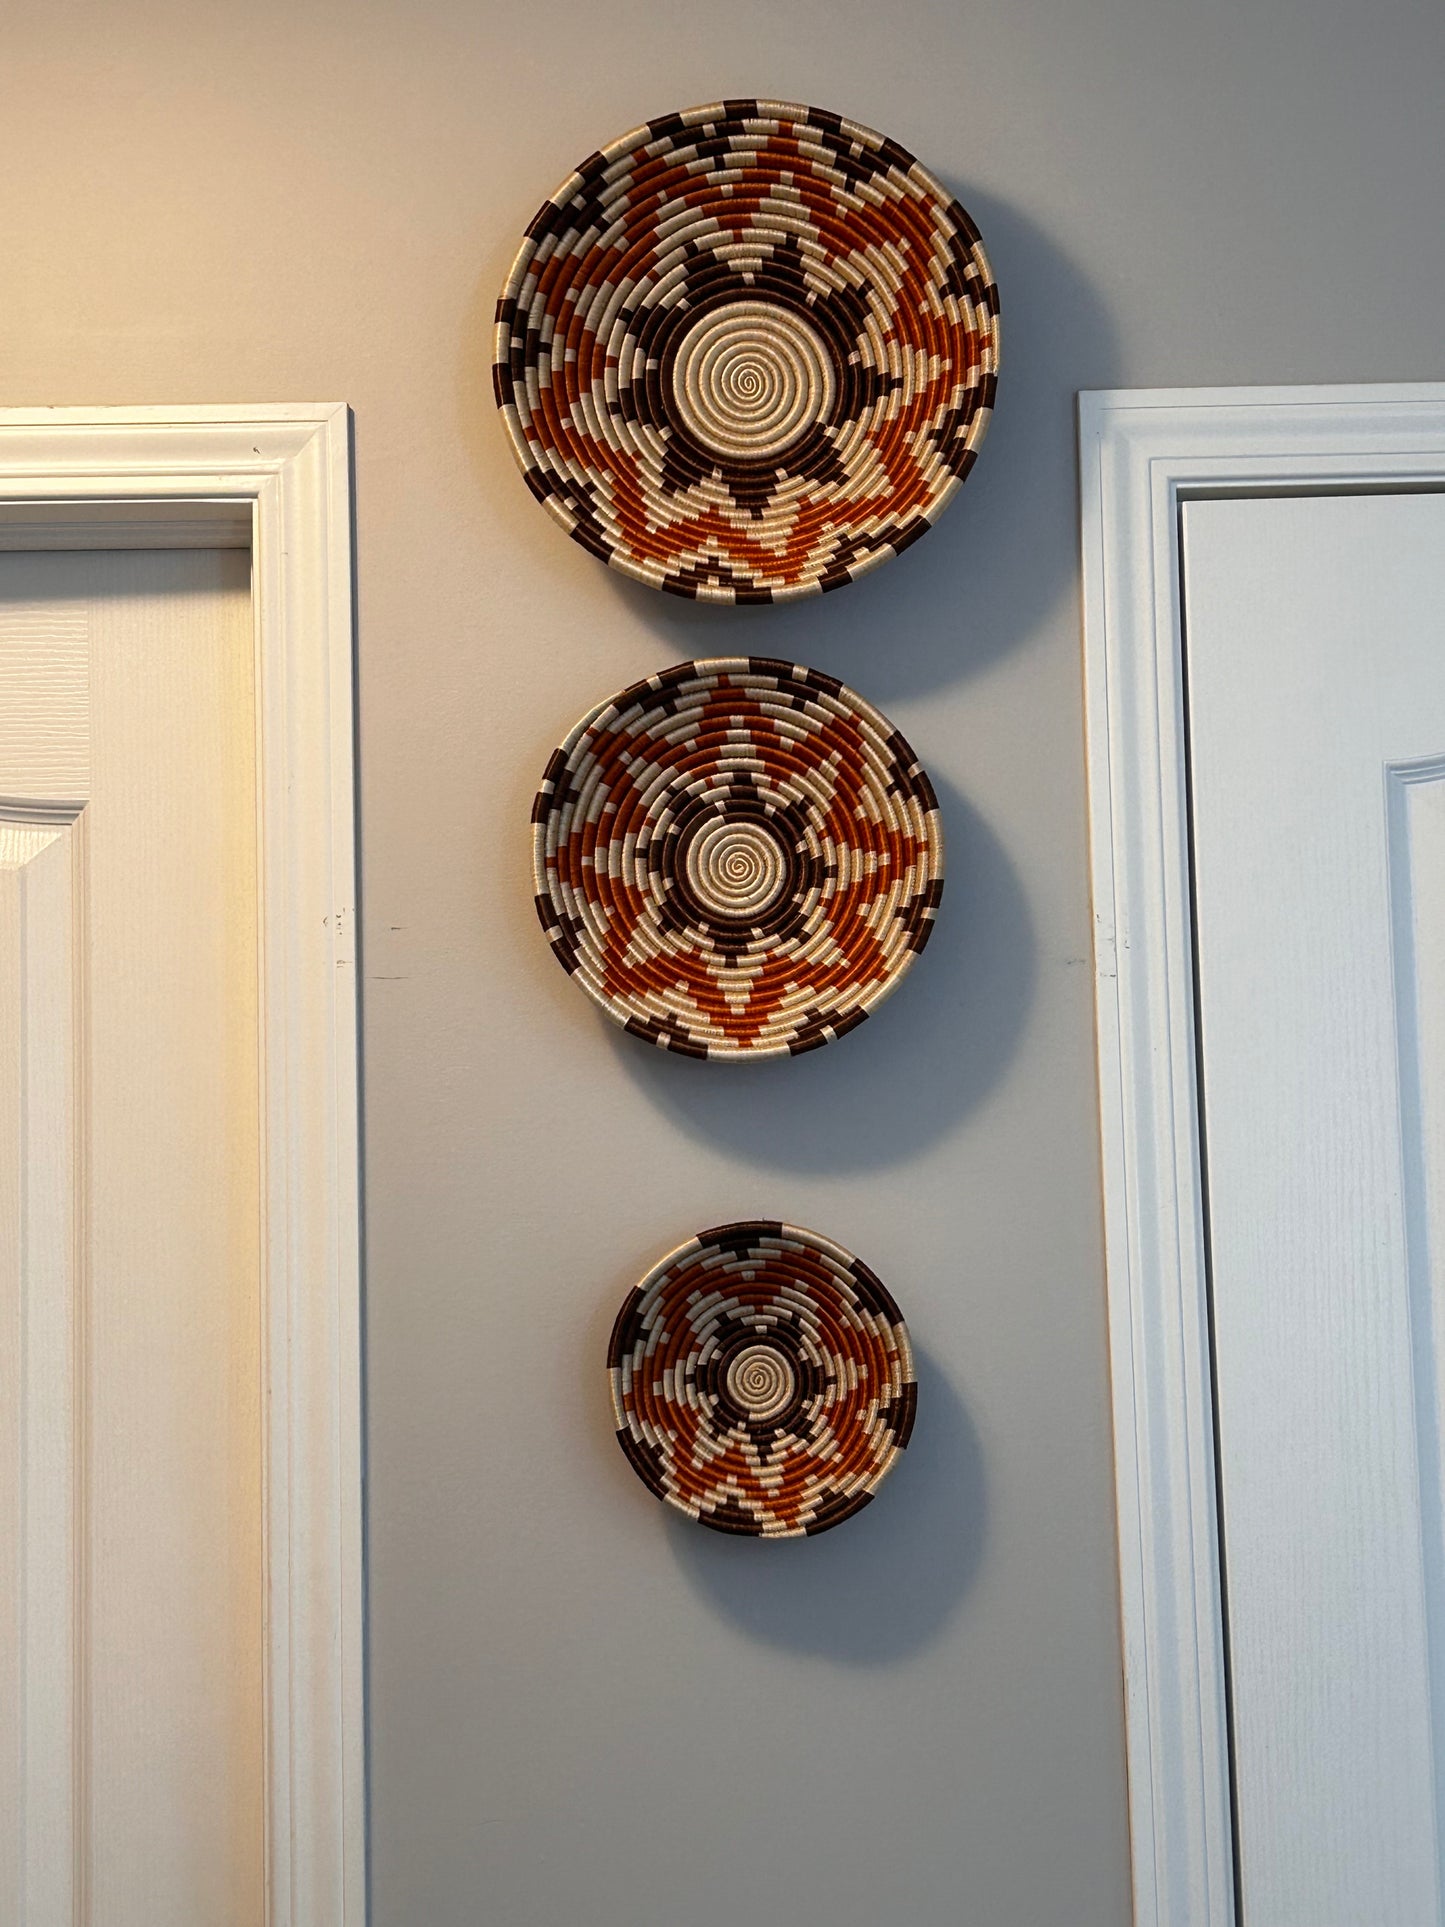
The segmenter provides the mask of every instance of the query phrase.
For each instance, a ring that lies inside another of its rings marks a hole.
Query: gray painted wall
[[[1120,1927],[1128,1895],[1085,864],[1072,395],[1080,386],[1445,377],[1445,12],[1436,1],[993,0],[992,5],[793,0],[338,4],[333,0],[11,0],[0,68],[0,402],[347,400],[356,408],[365,939],[374,1918],[385,1927],[959,1927]],[[513,471],[487,392],[489,313],[519,231],[542,197],[589,148],[668,107],[752,91],[817,101],[895,134],[958,191],[982,226],[1004,294],[1001,406],[977,471],[935,535],[862,584],[793,611],[704,612],[633,588],[564,540]],[[790,655],[843,675],[892,714],[940,782],[950,846],[950,885],[938,936],[901,994],[855,1037],[795,1064],[732,1072],[669,1061],[611,1033],[547,958],[529,903],[525,813],[546,753],[591,700],[679,657],[740,649]],[[828,1539],[768,1549],[673,1526],[612,1445],[601,1359],[614,1303],[653,1257],[696,1226],[757,1212],[815,1224],[865,1255],[901,1299],[924,1356],[917,1440],[876,1507]]]

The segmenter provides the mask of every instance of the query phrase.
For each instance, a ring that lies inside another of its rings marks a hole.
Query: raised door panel
[[[67,813],[55,822],[38,802],[29,822],[0,817],[0,1659],[0,1734],[9,1736],[0,1764],[0,1921],[51,1923],[75,1918],[76,1561],[79,1553],[75,1371],[81,1268],[78,1173],[83,1155],[79,1058],[83,984],[78,943],[83,877],[81,824]]]
[[[0,1807],[0,1919],[37,1927],[260,1923],[265,1917],[261,1344],[261,1107],[253,631],[244,552],[0,555],[0,1204],[14,1205],[0,1239],[0,1317],[14,1336],[0,1481],[14,1552],[0,1581],[0,1715],[12,1707],[16,1736]]]
[[[1429,494],[1189,502],[1183,510],[1186,655],[1203,1118],[1238,1866],[1247,1927],[1421,1927],[1441,1919],[1441,1828],[1437,1797],[1445,1594],[1442,1577],[1436,1341],[1442,1116],[1445,862],[1439,755],[1445,748],[1445,499]]]

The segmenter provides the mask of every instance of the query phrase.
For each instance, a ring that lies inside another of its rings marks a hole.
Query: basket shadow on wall
[[[958,1394],[928,1352],[915,1348],[919,1416],[912,1441],[869,1505],[854,1518],[814,1539],[767,1541],[721,1535],[669,1513],[665,1524],[676,1564],[697,1593],[748,1637],[785,1650],[804,1652],[855,1666],[878,1666],[905,1659],[940,1634],[963,1602],[982,1560],[987,1514],[983,1459],[976,1431]]]
[[[816,1176],[896,1166],[925,1150],[979,1106],[1007,1067],[1032,1004],[1037,971],[1036,945],[1024,888],[1001,843],[976,809],[946,783],[934,781],[945,831],[945,890],[933,936],[896,991],[855,1032],[793,1060],[707,1065],[669,1054],[610,1029],[620,1063],[654,1103],[685,1130],[760,1167]]]

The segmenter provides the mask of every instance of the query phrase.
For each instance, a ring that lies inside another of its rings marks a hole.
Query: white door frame
[[[1114,1417],[1132,1867],[1136,1927],[1233,1927],[1235,1912],[1223,1615],[1219,1575],[1209,1329],[1197,1098],[1179,568],[1179,504],[1189,496],[1445,487],[1445,384],[1086,392],[1079,399],[1086,700],[1105,1233]]]
[[[361,1388],[353,756],[353,607],[348,410],[333,406],[0,410],[0,549],[214,546],[250,547],[255,645],[262,1109],[266,1816],[267,1927],[363,1927],[366,1911]],[[36,1785],[37,1817],[55,1808]]]

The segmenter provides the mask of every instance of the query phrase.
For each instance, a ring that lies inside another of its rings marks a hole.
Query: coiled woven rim
[[[493,390],[531,492],[578,542],[627,576],[681,595],[714,602],[780,601],[839,587],[901,551],[931,526],[971,469],[994,403],[999,353],[998,293],[978,231],[959,202],[898,143],[836,114],[798,104],[734,99],[666,116],[633,130],[581,163],[531,221],[496,308]]]
[[[910,1439],[916,1409],[916,1380],[908,1330],[894,1300],[872,1271],[844,1248],[817,1233],[771,1221],[750,1221],[703,1231],[661,1260],[624,1301],[613,1327],[607,1360],[619,1443],[639,1477],[657,1496],[684,1514],[722,1532],[774,1538],[816,1535],[865,1506]]]
[[[549,761],[532,813],[536,912],[559,961],[615,1023],[662,1048],[697,1058],[748,1060],[801,1054],[852,1030],[896,985],[930,936],[943,888],[942,830],[933,788],[904,737],[859,696],[823,672],[761,657],[686,662],[627,688],[584,715]]]

